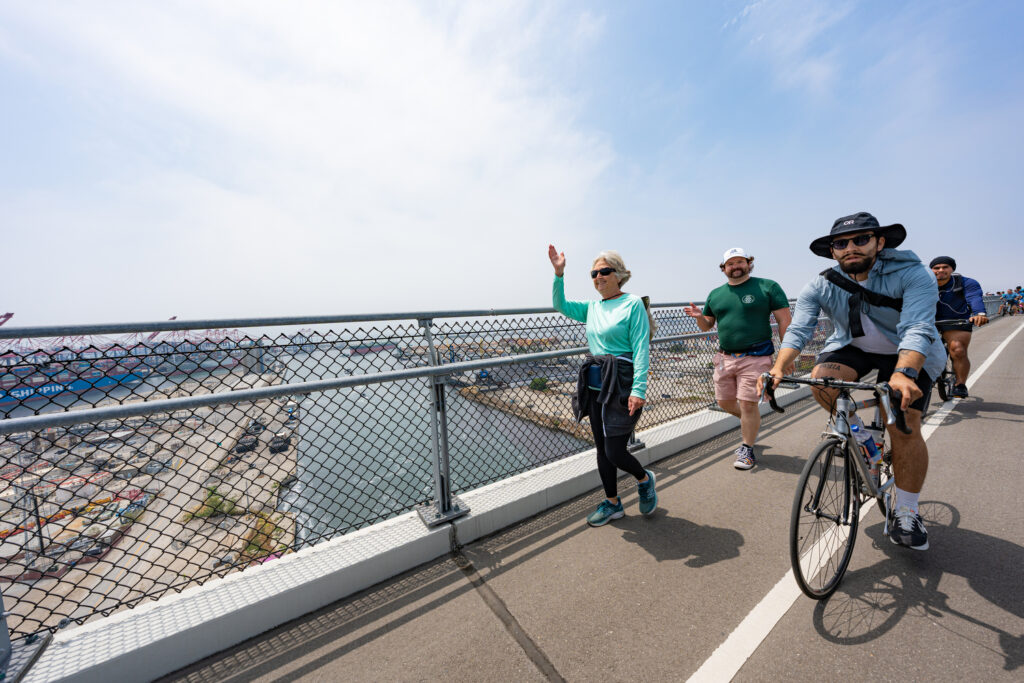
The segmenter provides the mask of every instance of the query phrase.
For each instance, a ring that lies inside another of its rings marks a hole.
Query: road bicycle
[[[887,511],[893,510],[894,484],[891,455],[885,448],[885,431],[880,422],[880,407],[884,412],[887,423],[908,434],[912,433],[899,406],[902,396],[885,382],[876,384],[844,381],[832,378],[812,378],[785,376],[779,381],[839,390],[834,412],[829,417],[821,442],[811,453],[800,475],[792,507],[789,538],[791,563],[797,583],[804,594],[814,599],[823,600],[836,590],[849,565],[860,519],[861,505],[875,499],[886,517],[883,533],[888,536],[893,521]],[[877,476],[870,471],[864,447],[855,439],[849,421],[857,409],[875,408],[872,422],[866,426],[882,454]],[[771,374],[764,373],[761,401],[767,398],[773,410],[779,413],[785,412],[776,402]],[[872,391],[875,397],[859,401],[854,400],[850,391]]]

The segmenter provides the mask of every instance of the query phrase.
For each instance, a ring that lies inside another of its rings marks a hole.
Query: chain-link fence
[[[450,496],[582,451],[593,445],[589,425],[574,422],[569,405],[585,344],[584,327],[557,314],[530,311],[406,314],[368,322],[369,316],[325,319],[148,324],[60,330],[0,330],[0,583],[15,638],[76,623],[234,572],[422,506],[432,506],[440,520],[450,513]],[[713,404],[711,356],[718,344],[714,333],[700,333],[679,304],[654,308],[659,328],[652,349],[647,405],[638,430],[668,422]],[[799,363],[806,370],[829,330],[825,321]],[[259,330],[288,324],[335,328],[267,333]]]

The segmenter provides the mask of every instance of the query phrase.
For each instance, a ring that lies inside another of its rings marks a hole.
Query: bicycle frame
[[[834,436],[841,440],[850,460],[854,462],[857,469],[860,493],[864,496],[876,498],[880,503],[884,503],[884,495],[893,484],[891,475],[883,485],[875,486],[875,478],[871,474],[859,443],[853,435],[850,426],[850,419],[857,409],[875,407],[875,414],[870,425],[881,427],[879,420],[879,397],[858,401],[854,401],[848,389],[842,389],[837,400],[834,414],[830,416],[829,425],[823,434]],[[895,424],[895,418],[887,420],[889,424]],[[888,463],[880,462],[879,467],[886,467]],[[885,433],[883,429],[883,442],[882,449],[884,454],[884,439]]]
[[[845,450],[855,464],[859,478],[861,495],[875,497],[880,503],[885,504],[884,497],[893,484],[894,478],[890,476],[884,484],[876,486],[858,444],[850,428],[850,416],[859,408],[876,408],[872,424],[881,427],[878,419],[880,410],[884,410],[887,425],[893,425],[905,433],[910,433],[901,411],[893,405],[899,406],[900,395],[889,386],[887,382],[876,384],[843,381],[832,378],[809,378],[784,376],[779,381],[836,389],[840,392],[824,434],[835,436],[841,440]],[[780,413],[785,412],[775,401],[770,374],[764,373],[761,402],[767,397],[773,410]],[[873,391],[874,398],[855,402],[850,392],[856,390]]]

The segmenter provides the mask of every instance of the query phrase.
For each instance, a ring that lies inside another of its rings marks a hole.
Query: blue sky
[[[909,228],[908,247],[925,259],[948,253],[989,292],[1024,281],[1016,254],[1024,118],[1024,4],[1016,2],[447,2],[179,2],[13,3],[0,4],[0,219],[6,249],[0,311],[15,311],[11,325],[344,313],[550,305],[549,241],[568,254],[567,295],[590,298],[589,264],[600,249],[619,249],[635,276],[627,289],[663,302],[699,299],[723,280],[717,265],[725,248],[742,245],[757,256],[755,274],[776,279],[791,296],[827,263],[806,249],[839,216],[861,210]]]

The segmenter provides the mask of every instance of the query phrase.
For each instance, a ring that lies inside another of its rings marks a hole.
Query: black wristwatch
[[[894,373],[901,373],[905,375],[911,379],[916,381],[919,376],[919,371],[911,367],[898,367],[893,370]]]

